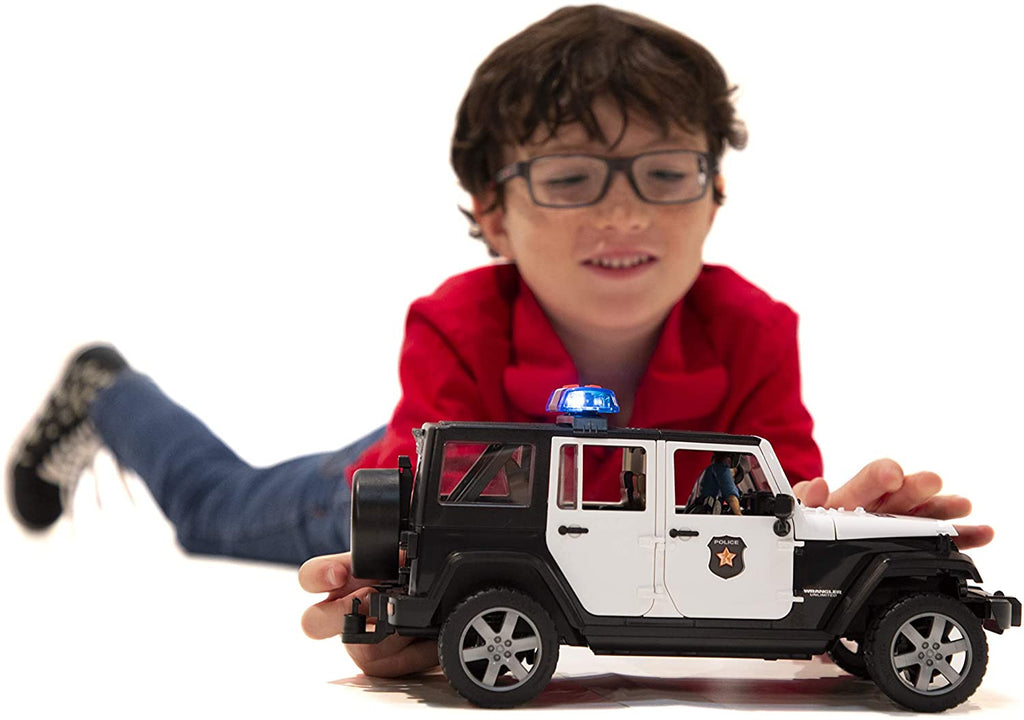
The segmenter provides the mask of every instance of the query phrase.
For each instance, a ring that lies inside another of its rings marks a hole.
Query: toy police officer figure
[[[737,516],[742,515],[739,500],[739,491],[736,484],[736,479],[740,464],[738,453],[717,452],[712,455],[712,462],[702,473],[699,480],[699,493],[701,500],[701,505],[705,507],[714,507],[722,498],[727,503],[732,513]]]

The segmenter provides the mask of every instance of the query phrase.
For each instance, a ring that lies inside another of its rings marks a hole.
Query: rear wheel
[[[949,597],[936,594],[921,594],[905,598],[894,603],[878,618],[868,635],[864,650],[866,664],[873,681],[894,701],[912,710],[923,712],[937,712],[956,706],[971,696],[980,684],[987,665],[987,643],[981,621],[962,603]]]
[[[472,703],[484,707],[512,707],[529,701],[542,691],[550,679],[557,663],[559,647],[554,623],[543,607],[524,593],[507,589],[491,589],[470,596],[454,609],[442,626],[439,638],[439,656],[441,667],[453,688]]]

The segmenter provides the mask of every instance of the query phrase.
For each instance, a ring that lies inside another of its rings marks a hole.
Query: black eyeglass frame
[[[691,150],[657,150],[626,157],[611,157],[578,153],[555,154],[540,156],[523,161],[516,162],[498,170],[494,177],[494,185],[501,185],[516,177],[524,177],[531,199],[537,206],[556,209],[571,209],[596,205],[604,198],[616,172],[623,172],[637,196],[645,202],[658,205],[680,205],[695,202],[704,197],[718,171],[717,161],[710,153]],[[570,204],[552,204],[539,201],[534,194],[532,180],[530,176],[530,167],[535,162],[555,157],[585,157],[603,161],[608,169],[603,186],[595,199],[591,202]],[[699,195],[693,198],[679,201],[660,201],[647,199],[638,187],[633,171],[633,166],[637,160],[651,155],[676,154],[682,153],[695,155],[704,159],[707,169],[707,179]]]

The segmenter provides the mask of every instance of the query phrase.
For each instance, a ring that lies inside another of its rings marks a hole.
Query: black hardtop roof
[[[637,440],[658,440],[758,446],[763,440],[757,436],[710,432],[702,432],[633,428],[610,428],[605,431],[593,431],[575,430],[570,426],[553,423],[514,423],[451,421],[443,421],[435,423],[425,423],[423,427],[426,431],[435,428],[440,431],[455,430],[467,430],[490,434],[497,434],[502,431],[521,433],[525,432],[546,434],[552,437],[607,438],[617,438]]]

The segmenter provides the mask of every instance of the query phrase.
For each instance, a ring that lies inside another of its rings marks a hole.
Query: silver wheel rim
[[[521,686],[531,678],[539,664],[542,654],[540,634],[535,624],[520,611],[505,606],[486,610],[475,616],[464,628],[459,642],[459,661],[464,672],[479,686],[489,691],[508,692]]]
[[[953,619],[941,613],[925,613],[914,616],[902,624],[891,642],[890,655],[893,671],[905,686],[921,695],[940,695],[951,691],[965,680],[972,664],[971,644],[963,627]]]

